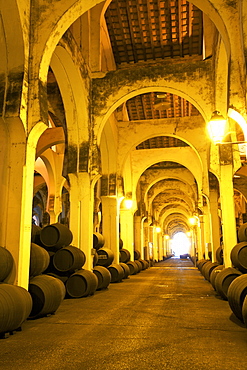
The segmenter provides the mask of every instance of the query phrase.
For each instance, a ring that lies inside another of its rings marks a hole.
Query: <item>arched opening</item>
[[[171,240],[171,246],[174,257],[178,257],[182,255],[185,255],[190,254],[191,246],[191,240],[189,236],[186,233],[182,232],[177,232],[173,237]]]

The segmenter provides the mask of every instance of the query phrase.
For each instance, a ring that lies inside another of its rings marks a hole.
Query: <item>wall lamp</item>
[[[133,204],[133,203],[132,199],[124,199],[124,205],[126,209],[130,210],[132,208]]]
[[[200,220],[198,216],[195,215],[191,217],[188,219],[190,225],[195,226],[197,224],[198,227],[200,224]]]
[[[227,130],[228,128],[227,119],[223,117],[219,111],[214,111],[210,120],[208,123],[207,128],[211,139],[214,143],[215,144],[242,144],[247,143],[246,141],[227,142],[223,141],[224,137],[228,134],[231,133]]]

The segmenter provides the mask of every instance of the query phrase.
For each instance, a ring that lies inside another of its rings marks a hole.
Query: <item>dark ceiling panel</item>
[[[177,147],[181,147],[188,146],[188,144],[181,140],[174,137],[164,136],[160,136],[158,137],[154,137],[144,141],[135,148],[138,150],[145,149],[164,148]]]
[[[192,4],[184,0],[113,0],[105,13],[105,17],[116,63],[118,65],[129,63],[136,63],[140,61],[157,60],[166,58],[183,57],[187,55],[202,55],[202,12]]]
[[[192,116],[196,116],[200,114],[196,108],[188,101],[179,96],[173,94],[167,93],[162,93],[165,98],[158,99],[156,98],[162,94],[155,92],[149,92],[151,93],[142,94],[137,96],[130,99],[126,102],[127,111],[128,111],[129,120],[145,120],[167,118],[185,117]],[[155,109],[159,106],[157,105],[161,105],[158,109]],[[165,104],[163,108],[161,104]]]

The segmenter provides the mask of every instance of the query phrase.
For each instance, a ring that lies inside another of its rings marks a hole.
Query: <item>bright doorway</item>
[[[177,257],[184,254],[189,254],[191,250],[191,240],[186,234],[182,232],[179,232],[175,234],[171,240],[171,248],[173,252],[175,257]]]

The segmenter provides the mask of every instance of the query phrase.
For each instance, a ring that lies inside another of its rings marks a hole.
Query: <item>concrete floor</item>
[[[96,292],[93,296],[77,299],[68,299],[64,300],[55,315],[25,322],[22,327],[22,332],[17,332],[5,339],[0,339],[0,370],[111,370],[162,370],[166,369],[227,370],[247,369],[247,329],[235,318],[227,302],[222,300],[190,261],[173,258],[160,263],[120,283],[111,284],[107,290]]]

